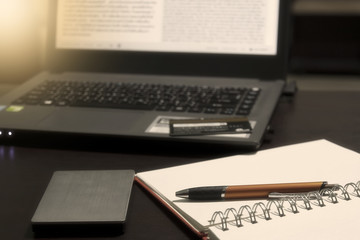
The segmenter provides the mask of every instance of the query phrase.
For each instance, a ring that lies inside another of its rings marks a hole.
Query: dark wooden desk
[[[193,147],[185,149],[186,154],[178,154],[177,149],[167,150],[159,146],[152,148],[157,150],[151,150],[141,151],[141,146],[137,146],[135,151],[123,150],[121,145],[113,151],[108,152],[102,151],[61,149],[0,146],[0,187],[1,191],[0,204],[0,239],[33,239],[33,234],[30,227],[30,220],[45,189],[53,172],[57,170],[102,169],[133,169],[137,171],[142,171],[230,155],[237,153],[236,149],[217,149],[210,152]],[[272,121],[273,133],[268,134],[262,148],[264,149],[316,139],[324,138],[351,149],[360,151],[360,92],[300,92],[293,98],[282,98]],[[110,239],[134,240],[139,239],[197,239],[185,226],[169,213],[135,183],[133,190],[124,234]]]

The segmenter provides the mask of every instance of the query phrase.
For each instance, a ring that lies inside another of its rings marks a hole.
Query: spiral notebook
[[[316,239],[359,239],[358,227],[360,223],[360,154],[347,149],[326,140],[318,140],[258,152],[253,154],[233,156],[195,163],[145,172],[141,172],[136,175],[136,181],[148,191],[202,239],[262,239],[291,240]],[[176,191],[192,187],[203,186],[255,184],[297,182],[307,182],[310,181],[324,181],[339,184],[338,188],[315,193],[292,196],[278,200],[261,200],[200,202],[180,199],[175,196]]]

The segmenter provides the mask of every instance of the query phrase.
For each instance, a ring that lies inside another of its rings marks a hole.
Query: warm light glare
[[[39,65],[42,60],[45,35],[47,2],[51,0],[0,0],[0,81],[6,82],[21,81],[38,71]],[[9,134],[3,132],[2,135]]]
[[[27,19],[29,13],[26,9],[31,1],[27,0],[0,0],[0,27],[3,31],[6,30],[10,31],[9,30],[23,26],[26,21],[26,17]]]

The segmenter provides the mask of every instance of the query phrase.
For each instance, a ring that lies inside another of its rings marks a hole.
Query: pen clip
[[[320,195],[318,192],[314,192],[296,193],[287,193],[271,192],[270,194],[269,192],[268,198],[273,199],[282,199],[286,198],[299,199],[304,199],[304,197],[309,200],[317,200],[322,197]],[[332,193],[331,196],[335,197],[339,194],[335,193]],[[329,196],[329,194],[324,194],[324,196]],[[309,194],[312,193],[314,194]]]
[[[275,199],[290,197],[292,197],[295,195],[293,194],[287,193],[271,192],[270,194],[269,192],[268,198]]]
[[[270,194],[269,192],[268,198],[273,199],[292,198],[302,198],[304,197],[304,193],[285,193],[275,192],[271,192]],[[312,195],[311,199],[317,199],[317,197],[313,196]],[[306,192],[305,195],[307,194]]]

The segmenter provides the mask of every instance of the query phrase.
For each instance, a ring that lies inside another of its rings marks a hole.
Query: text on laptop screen
[[[279,12],[279,0],[136,0],[59,0],[58,4],[56,44],[57,49],[110,50],[168,52],[210,53],[229,54],[276,55],[277,47]]]

